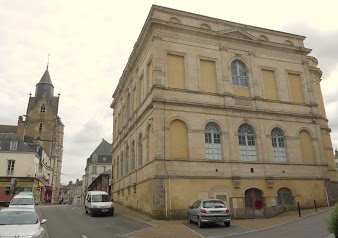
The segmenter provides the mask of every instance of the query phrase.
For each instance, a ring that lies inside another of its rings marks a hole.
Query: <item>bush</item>
[[[332,233],[334,233],[337,237],[338,233],[338,206],[337,204],[331,215],[327,221],[328,225],[328,230]]]

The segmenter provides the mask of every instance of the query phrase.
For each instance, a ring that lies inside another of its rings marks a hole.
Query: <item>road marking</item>
[[[88,238],[84,235],[82,235],[83,238]]]

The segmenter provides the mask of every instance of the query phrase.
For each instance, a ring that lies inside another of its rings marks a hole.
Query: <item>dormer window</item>
[[[98,155],[97,154],[93,154],[92,157],[92,162],[95,163],[98,161]]]
[[[40,109],[40,113],[45,113],[46,111],[46,109],[45,104],[42,104]]]
[[[18,142],[19,141],[10,141],[10,150],[12,151],[16,151],[17,150]]]

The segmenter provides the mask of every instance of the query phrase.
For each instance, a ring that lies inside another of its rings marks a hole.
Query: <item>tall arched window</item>
[[[120,162],[121,169],[120,167],[121,177],[125,176],[124,175],[124,156],[123,158],[124,155],[122,151],[121,156],[121,164]]]
[[[174,120],[170,123],[169,128],[169,149],[170,157],[173,158],[181,158],[188,159],[189,157],[189,150],[188,133],[188,129],[186,125],[183,121],[179,120]]]
[[[291,190],[287,188],[280,188],[277,192],[278,197],[277,198],[277,205],[282,206],[293,205],[294,203],[294,197]]]
[[[125,174],[126,176],[129,172],[129,147],[127,144],[125,154]]]
[[[128,92],[126,104],[126,121],[128,121],[130,117],[131,107],[131,97],[129,92]]]
[[[259,200],[263,201],[263,198],[261,190],[254,188],[250,188],[245,191],[245,207],[249,208],[253,208],[255,203],[256,199],[261,199]]]
[[[151,161],[153,158],[153,149],[154,151],[153,142],[153,138],[152,125],[149,125],[147,129],[147,134],[148,138],[147,143],[147,161]]]
[[[220,131],[221,133],[221,131],[219,127],[216,123],[208,123],[205,127],[205,143],[206,155],[206,159],[219,160],[223,159],[222,158],[221,136]]]
[[[143,148],[142,139],[142,134],[139,134],[138,143],[138,167],[141,167],[143,163],[142,152],[143,154],[143,150],[142,146]]]
[[[255,134],[254,130],[251,126],[247,124],[244,124],[239,127],[238,131],[238,135],[240,150],[240,159],[243,161],[253,161],[257,160],[257,155],[255,138]]]
[[[234,60],[231,64],[231,68],[233,84],[234,85],[242,87],[248,87],[248,78],[247,71],[246,67],[244,63],[238,60]]]
[[[38,127],[39,133],[40,135],[42,133],[43,125],[42,123],[39,123],[39,129]]]
[[[46,109],[45,104],[42,104],[40,108],[40,113],[45,113],[46,111]]]
[[[271,135],[273,151],[274,160],[280,162],[286,162],[287,160],[286,150],[284,140],[284,135],[283,131],[279,128],[275,128],[271,131]]]
[[[117,158],[116,162],[117,160],[116,167],[116,179],[119,179],[120,177],[120,160],[118,156]]]
[[[135,142],[133,139],[131,149],[131,164],[130,169],[131,171],[135,170]]]

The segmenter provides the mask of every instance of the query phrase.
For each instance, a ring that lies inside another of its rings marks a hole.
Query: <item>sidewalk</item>
[[[184,237],[195,238],[199,238],[203,237],[183,224],[188,222],[184,220],[173,220],[169,221],[159,220],[153,220],[148,216],[118,204],[115,204],[115,209],[116,213],[134,218],[135,219],[148,223],[152,225],[152,227],[148,228],[138,231],[126,234],[123,236],[125,237],[152,238],[163,238],[161,237],[172,238]],[[232,220],[231,225],[237,226],[250,229],[257,230],[265,229],[271,227],[276,226],[312,215],[316,213],[316,209],[308,209],[306,210],[301,210],[301,217],[299,217],[298,210],[284,213],[275,217],[271,218],[244,219],[238,220]],[[317,209],[317,212],[323,212],[334,207],[322,207]]]

